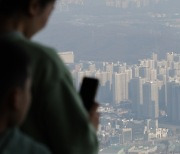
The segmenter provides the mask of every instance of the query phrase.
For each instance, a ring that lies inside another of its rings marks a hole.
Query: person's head
[[[12,25],[9,26],[12,26],[13,25],[15,29],[13,30],[21,30],[25,35],[25,36],[29,38],[34,34],[40,30],[45,26],[50,15],[54,7],[54,4],[56,0],[0,0],[0,17],[6,21]],[[14,21],[14,26],[12,22],[9,22],[9,20]]]
[[[29,108],[31,96],[31,61],[29,56],[24,49],[16,45],[6,41],[0,41],[0,55],[1,53],[0,60],[0,122],[0,126],[5,123],[7,126],[5,127],[11,127],[16,125],[20,125],[23,121],[26,115]]]

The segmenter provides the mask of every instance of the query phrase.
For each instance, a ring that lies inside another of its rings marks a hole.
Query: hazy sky
[[[95,60],[104,61],[102,60],[114,61],[118,60],[120,61],[135,62],[137,59],[149,56],[153,52],[157,52],[161,55],[169,51],[180,52],[180,24],[179,20],[180,16],[174,13],[180,13],[180,8],[176,7],[180,5],[180,0],[171,0],[168,4],[164,1],[163,5],[155,5],[142,8],[136,8],[124,9],[109,7],[90,7],[74,5],[69,7],[68,11],[61,12],[58,6],[54,11],[47,27],[34,38],[34,39],[57,49],[57,51],[74,51],[76,60]]]

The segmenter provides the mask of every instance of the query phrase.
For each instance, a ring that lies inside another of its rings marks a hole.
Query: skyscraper
[[[135,64],[132,68],[132,78],[139,77],[139,67],[136,65]]]
[[[127,74],[125,73],[114,73],[113,76],[113,101],[115,104],[120,103],[120,102],[128,99],[127,96],[129,95],[126,93],[126,89],[128,88],[128,85],[126,83],[126,78]]]
[[[151,69],[150,72],[150,81],[154,81],[157,80],[157,70],[155,69]]]
[[[132,78],[134,79],[130,80],[129,85],[129,98],[132,102],[132,104],[133,110],[137,117],[141,117],[142,115],[143,98],[143,84],[145,83],[145,79],[144,79],[140,77],[138,78]]]
[[[156,82],[146,82],[143,86],[143,105],[144,117],[148,118],[155,119],[159,117],[159,109],[158,94],[158,87]]]
[[[180,111],[179,113],[180,109],[180,83],[178,82],[171,81],[173,82],[168,82],[167,85],[167,108],[169,120],[171,120],[171,121],[176,123],[180,123]]]

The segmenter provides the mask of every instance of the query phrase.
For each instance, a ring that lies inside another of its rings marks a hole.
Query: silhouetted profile
[[[0,114],[0,153],[3,154],[11,153],[12,154],[50,154],[51,152],[45,147],[43,145],[36,142],[24,134],[19,131],[18,126],[21,125],[25,118],[28,111],[30,105],[31,93],[31,78],[30,59],[28,55],[25,51],[14,44],[3,41],[4,42],[0,41],[0,49],[1,53],[0,60]]]
[[[32,84],[32,105],[24,125],[23,126],[23,130],[35,139],[44,143],[56,154],[60,153],[67,154],[94,154],[98,153],[98,143],[96,134],[96,130],[98,123],[98,113],[96,112],[97,106],[94,106],[90,112],[90,114],[85,110],[80,98],[74,87],[70,74],[66,67],[53,49],[28,40],[45,26],[50,15],[54,7],[54,0],[0,0],[0,37],[16,43],[28,51],[28,52],[32,58],[32,77],[33,75]]]

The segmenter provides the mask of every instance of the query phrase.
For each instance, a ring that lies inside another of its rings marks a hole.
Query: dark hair
[[[0,15],[3,16],[11,16],[19,14],[17,13],[22,13],[26,15],[28,15],[28,11],[29,5],[30,4],[32,0],[0,0]],[[39,4],[42,8],[48,4],[49,3],[54,1],[56,0],[37,0]]]
[[[23,48],[11,42],[5,41],[0,40],[0,105],[4,99],[5,99],[7,94],[9,93],[12,88],[17,87],[24,88],[25,82],[30,75],[30,66],[31,62],[30,57]]]

